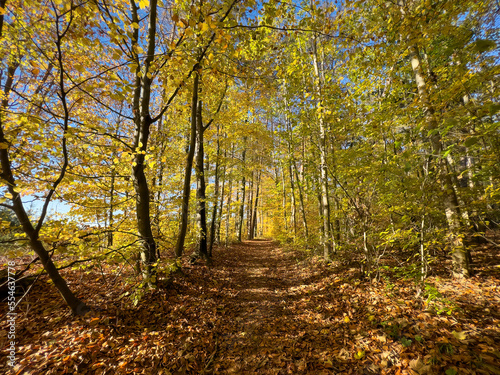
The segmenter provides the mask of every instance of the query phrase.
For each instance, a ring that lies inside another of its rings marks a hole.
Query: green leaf
[[[475,44],[474,49],[480,53],[487,51],[496,47],[496,43],[492,40],[480,39],[475,42]]]
[[[448,375],[456,375],[457,373],[457,371],[455,369],[451,368],[447,370],[446,370],[445,374]]]
[[[438,129],[433,129],[429,130],[427,135],[428,137],[433,135],[437,133],[438,133]]]
[[[490,116],[491,115],[495,115],[500,109],[500,104],[491,104],[489,107]]]
[[[405,347],[410,347],[412,343],[412,340],[410,339],[405,338],[407,337],[402,337],[400,341],[401,341],[401,344]]]
[[[471,137],[467,139],[466,138],[465,145],[466,147],[470,147],[477,143],[478,142],[478,138],[476,137]]]

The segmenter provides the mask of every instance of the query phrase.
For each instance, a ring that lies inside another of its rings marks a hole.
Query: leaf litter
[[[183,265],[183,272],[149,293],[134,307],[122,278],[106,278],[104,273],[64,270],[63,275],[82,298],[96,308],[93,312],[81,318],[71,316],[52,285],[42,278],[18,307],[16,324],[17,348],[17,365],[12,369],[6,365],[7,349],[0,352],[0,371],[14,374],[364,374],[500,374],[500,299],[498,274],[490,274],[461,281],[432,277],[426,281],[439,292],[439,297],[417,296],[415,284],[403,279],[372,282],[354,277],[350,269],[340,264],[325,264],[318,258],[305,257],[303,253],[282,249],[273,241],[255,240],[233,245],[226,249],[217,249],[214,265],[210,268],[201,263]],[[1,324],[0,343],[7,348],[6,319]]]

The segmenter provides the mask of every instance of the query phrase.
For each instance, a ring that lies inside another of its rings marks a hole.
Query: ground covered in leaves
[[[378,282],[359,278],[359,272],[348,265],[334,263],[327,266],[317,258],[305,257],[303,253],[283,250],[274,241],[246,241],[215,252],[214,266],[208,267],[203,264],[184,265],[182,274],[177,274],[169,282],[162,282],[158,290],[143,297],[136,307],[130,299],[130,286],[122,282],[124,276],[111,267],[87,272],[65,270],[63,274],[73,289],[96,310],[84,317],[72,317],[53,286],[42,276],[17,308],[16,332],[17,338],[17,365],[13,370],[6,365],[7,343],[5,310],[6,304],[2,302],[0,372],[20,374],[379,374],[500,374],[500,290],[497,264],[489,265],[489,271],[462,282],[433,275],[423,287],[393,274],[382,274]]]

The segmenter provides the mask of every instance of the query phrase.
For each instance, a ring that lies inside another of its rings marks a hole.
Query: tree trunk
[[[299,194],[299,199],[302,217],[302,219],[304,230],[304,234],[305,238],[308,238],[308,228],[306,214],[304,198],[303,188],[302,184],[294,158],[293,157],[291,161],[292,163],[292,167],[295,172]]]
[[[316,34],[313,39],[313,52],[314,74],[314,85],[317,98],[317,106],[319,114],[318,122],[319,122],[320,137],[319,141],[320,161],[320,179],[321,201],[321,216],[323,223],[324,232],[323,239],[323,256],[326,261],[330,261],[330,255],[332,252],[332,244],[330,220],[330,209],[328,197],[329,193],[327,169],[327,138],[326,127],[324,122],[322,101],[321,82],[321,77],[318,59]]]
[[[241,194],[241,202],[239,210],[239,215],[237,221],[237,229],[236,227],[237,234],[237,238],[238,242],[242,242],[242,231],[244,215],[245,199],[246,180],[245,173],[245,167],[246,149],[246,145],[244,151],[243,149],[242,158],[243,164],[242,168],[243,176],[242,178],[240,190]]]
[[[253,204],[254,196],[253,192],[254,186],[254,171],[252,171],[252,176],[249,187],[248,192],[249,197],[247,207],[247,238],[251,240],[251,226],[253,222]]]
[[[285,172],[285,171],[283,167],[281,170],[281,175],[282,179],[281,184],[282,182],[282,200],[283,216],[285,231],[288,232],[288,228],[287,211],[286,189]]]
[[[13,210],[30,242],[30,246],[39,258],[45,270],[53,282],[55,286],[67,304],[75,315],[83,315],[91,309],[88,306],[74,295],[67,285],[54,264],[50,255],[39,238],[39,232],[33,226],[26,212],[19,193],[16,192],[16,184],[12,172],[8,150],[7,148],[0,148],[0,161],[2,168],[2,172],[0,175],[5,182],[7,182],[9,192],[12,196]],[[3,118],[0,121],[0,144],[8,144],[3,132]],[[2,106],[2,112],[6,106]]]
[[[109,199],[110,199],[109,205],[108,222],[107,247],[108,246],[109,247],[113,246],[114,224],[114,206],[115,184],[115,178],[116,172],[114,168],[111,170],[112,176],[111,174],[110,193]]]
[[[426,118],[427,130],[434,133],[431,136],[431,144],[433,153],[437,159],[440,179],[443,189],[443,193],[445,212],[449,229],[449,240],[452,252],[453,272],[454,277],[466,277],[470,276],[471,269],[470,258],[470,253],[464,244],[463,239],[462,226],[460,220],[461,216],[458,199],[453,188],[453,182],[447,166],[446,159],[442,156],[443,148],[441,138],[438,132],[438,124],[435,115],[435,111],[430,101],[423,72],[422,71],[419,49],[416,45],[409,46],[411,64],[414,74],[420,99],[425,110]]]
[[[288,170],[290,178],[291,197],[291,219],[293,226],[294,232],[294,236],[298,235],[297,234],[297,231],[296,206],[295,189],[294,178],[292,169],[291,160],[289,160],[288,165]]]
[[[318,190],[317,194],[318,214],[319,218],[320,218],[319,223],[320,229],[319,234],[320,232],[320,243],[323,244],[324,244],[325,231],[324,228],[324,220],[322,220],[322,197],[321,190]]]
[[[232,193],[233,187],[233,183],[232,172],[229,177],[229,185],[228,192],[226,221],[225,230],[225,245],[226,249],[228,247],[229,237],[230,220],[231,214],[231,200],[233,192]],[[231,153],[231,159],[235,158],[234,157],[234,144]]]
[[[225,194],[226,180],[227,167],[225,163],[224,167],[224,171],[222,175],[222,185],[220,199],[220,203],[218,212],[217,227],[217,231],[216,229],[217,234],[216,236],[217,240],[217,244],[220,245],[221,243],[221,235],[222,215],[223,211]],[[224,153],[224,158],[226,158],[227,154],[226,150]]]
[[[194,78],[192,100],[191,123],[191,130],[189,148],[186,162],[181,211],[181,220],[179,232],[175,248],[175,256],[180,257],[182,256],[187,229],[191,186],[191,174],[196,144],[197,122],[198,89],[199,81],[199,75],[195,70],[194,74]]]
[[[229,191],[227,201],[226,224],[225,222],[225,246],[227,249],[229,242],[229,232],[230,224],[231,212],[232,184],[232,179],[230,179],[229,184]]]
[[[157,0],[151,0],[148,23],[147,52],[141,71],[139,63],[135,71],[135,86],[133,102],[134,120],[136,128],[134,138],[134,150],[137,150],[132,167],[132,174],[133,184],[136,195],[136,212],[137,226],[142,245],[140,256],[142,266],[143,277],[147,280],[150,287],[156,287],[156,276],[155,265],[157,258],[156,242],[152,231],[150,211],[150,192],[145,172],[145,158],[151,126],[153,122],[150,115],[150,105],[152,77],[149,71],[155,55],[156,41]],[[137,5],[130,2],[133,22],[139,22]],[[136,44],[139,38],[138,29],[134,29],[132,36],[132,42]],[[135,61],[139,61],[139,57],[134,55]]]
[[[157,190],[156,196],[152,193],[152,198],[154,210],[153,221],[153,227],[155,231],[154,233],[156,237],[161,236],[161,232],[160,219],[162,211],[160,205],[162,193],[161,187],[163,183],[163,177],[165,165],[162,161],[164,156],[165,148],[164,141],[160,140],[160,142],[156,145],[160,148],[160,153],[158,156],[158,164],[159,166],[158,177],[153,178],[152,185],[152,190]],[[158,134],[160,139],[162,131],[163,125],[163,115],[158,121]],[[160,259],[161,255],[158,247],[157,250],[157,258]]]
[[[17,66],[9,66],[0,109],[0,160],[1,170],[0,177],[4,181],[8,191],[12,196],[12,209],[16,216],[30,242],[30,246],[40,259],[45,270],[53,282],[55,286],[67,304],[75,315],[83,315],[91,310],[88,306],[73,294],[55,266],[50,255],[39,238],[39,233],[43,219],[42,215],[36,228],[32,224],[25,209],[21,199],[21,195],[17,192],[17,185],[12,170],[9,152],[9,148],[10,142],[5,138],[4,131],[4,115],[7,111],[9,94],[13,85],[14,76]],[[45,207],[50,202],[50,194],[45,201]],[[0,37],[2,34],[1,23],[0,25]],[[67,124],[68,112],[65,111]],[[58,185],[55,182],[52,191]],[[65,140],[63,140],[63,147],[65,147]],[[3,22],[3,13],[0,18]],[[58,180],[62,179],[61,176]]]
[[[133,179],[136,196],[136,214],[138,230],[142,244],[142,248],[140,254],[143,276],[148,282],[150,286],[154,287],[156,283],[155,277],[154,264],[156,261],[156,243],[152,231],[150,216],[150,193],[147,180],[144,171],[144,154],[138,154],[134,160],[135,164],[133,168]]]
[[[256,231],[257,225],[257,212],[259,200],[259,194],[261,178],[261,172],[258,172],[257,183],[255,199],[255,203],[253,208],[253,212],[251,218],[250,230],[249,235],[249,240],[254,239]]]
[[[211,219],[210,232],[208,252],[210,259],[212,256],[213,247],[215,239],[216,227],[216,223],[218,207],[219,185],[219,175],[220,153],[220,144],[219,133],[220,129],[217,125],[217,141],[216,139],[217,145],[216,153],[215,172],[214,170],[215,175],[214,188],[214,196],[215,194],[214,200]]]
[[[203,258],[208,262],[210,258],[209,258],[207,246],[207,232],[206,209],[206,187],[204,169],[204,133],[205,129],[203,125],[202,116],[202,101],[199,99],[197,110],[197,119],[196,123],[197,129],[197,138],[196,163],[197,193],[196,191],[197,201],[197,219],[200,232],[199,233],[199,238],[198,253],[197,255]]]

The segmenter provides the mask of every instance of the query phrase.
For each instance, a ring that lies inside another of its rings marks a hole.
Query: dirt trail
[[[133,305],[133,282],[138,277],[131,272],[120,275],[122,265],[102,264],[102,268],[88,272],[66,269],[62,274],[81,297],[96,309],[84,317],[73,317],[50,282],[42,276],[16,310],[16,355],[18,360],[15,368],[7,367],[7,349],[0,350],[0,373],[42,375],[62,374],[101,375],[141,374],[146,375],[255,374],[350,374],[423,375],[448,373],[469,374],[500,374],[498,363],[500,352],[498,279],[494,274],[463,281],[432,277],[426,281],[441,289],[432,299],[416,298],[415,282],[385,274],[380,282],[372,283],[356,274],[357,270],[339,260],[330,266],[302,251],[284,251],[273,241],[255,240],[216,249],[213,266],[208,267],[201,261],[194,264],[183,263],[183,272],[169,278],[161,274],[159,289],[145,294],[137,305]],[[8,323],[4,319],[0,324],[0,346],[6,348]]]
[[[307,330],[312,329],[309,322],[297,314],[305,311],[296,311],[297,303],[304,299],[308,288],[321,275],[301,274],[297,259],[292,253],[285,253],[272,241],[246,241],[239,245],[232,246],[220,264],[221,271],[226,272],[223,289],[230,298],[222,299],[221,327],[223,331],[219,338],[219,349],[215,367],[216,373],[236,373],[241,374],[270,373],[294,373],[306,370],[308,361],[307,356]],[[318,342],[317,347],[323,346]]]

